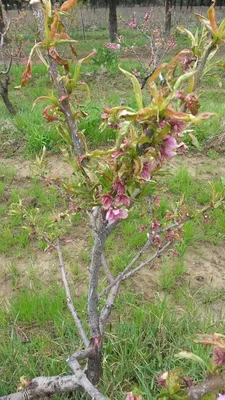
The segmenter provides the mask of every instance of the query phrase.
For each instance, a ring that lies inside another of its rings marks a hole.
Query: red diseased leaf
[[[142,400],[142,396],[140,395],[135,395],[131,392],[127,394],[126,400]]]
[[[70,39],[70,37],[67,33],[63,32],[59,33],[56,33],[54,37],[55,40],[68,39]]]
[[[29,61],[23,73],[22,74],[21,86],[23,86],[30,81],[32,75],[32,71],[31,64]]]
[[[55,60],[60,66],[64,66],[65,69],[68,73],[69,69],[69,64],[68,60],[64,59],[61,57],[59,55],[55,48],[56,47],[51,47],[48,51],[49,56]]]
[[[55,115],[53,115],[49,114],[49,111],[54,111],[55,109],[55,107],[53,106],[48,105],[48,107],[47,105],[43,111],[42,116],[42,117],[46,119],[48,122],[52,122],[58,120],[58,117]]]
[[[204,113],[199,114],[199,118],[203,120],[205,119],[209,119],[210,117],[215,116],[215,113],[208,112],[204,112]]]
[[[196,148],[200,148],[199,142],[198,141],[196,137],[191,133],[188,134],[188,135],[191,139],[192,143]]]
[[[200,103],[199,102],[196,94],[194,93],[189,93],[185,98],[186,107],[188,108],[193,115],[196,115],[200,107]]]
[[[68,0],[64,2],[60,8],[60,11],[66,12],[70,9],[72,8],[77,4],[78,0]]]
[[[65,100],[70,100],[76,102],[75,96],[74,98],[71,94],[67,94],[69,95],[62,96],[59,98],[59,102],[63,102]]]
[[[215,4],[215,0],[213,2],[213,3],[208,10],[208,16],[213,33],[214,32],[216,32],[217,28],[216,19],[216,15],[214,6]]]
[[[59,100],[61,102],[65,100],[70,98],[72,96],[68,94],[68,95],[61,96]]]
[[[225,351],[225,337],[224,335],[215,333],[216,334],[197,334],[195,335],[196,339],[194,341],[195,343],[200,344],[207,345],[211,345],[218,348],[223,349],[221,350]]]
[[[59,20],[59,16],[57,12],[54,13],[53,21],[50,28],[50,34],[51,40],[54,38],[58,30]]]
[[[166,238],[177,240],[182,240],[181,236],[177,233],[168,233],[166,236]]]
[[[74,55],[77,57],[77,53],[74,46],[70,44],[70,47],[73,54]]]
[[[172,60],[168,63],[167,68],[166,78],[169,79],[171,79],[174,75],[176,69],[180,62],[181,58],[181,57],[189,55],[193,54],[192,53],[190,50],[184,49],[171,59]]]
[[[174,119],[180,120],[184,120],[184,121],[188,118],[188,114],[187,114],[183,112],[176,112],[168,108],[165,112],[165,114],[163,115],[170,117]]]

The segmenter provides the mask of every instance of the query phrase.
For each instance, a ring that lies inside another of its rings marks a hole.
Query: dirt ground
[[[37,281],[46,286],[54,282],[61,285],[57,256],[46,251],[42,251],[35,247],[31,254],[26,254],[20,257],[16,257],[11,254],[0,254],[0,263],[1,267],[0,276],[0,304],[9,299],[15,290],[22,288],[24,281],[27,287],[32,289]],[[202,243],[188,251],[185,260],[185,272],[181,277],[180,284],[188,284],[191,290],[195,292],[206,289],[210,286],[214,290],[218,292],[224,290],[225,284],[225,245],[215,246],[206,243]],[[64,248],[69,278],[75,288],[75,293],[79,296],[86,286],[85,279],[88,273],[88,261],[82,262],[79,256],[81,250],[88,253],[90,244],[87,222],[83,226],[78,226],[72,234],[69,242]],[[192,176],[210,181],[211,180],[225,175],[225,159],[223,155],[218,155],[217,159],[211,159],[203,154],[197,154],[195,153],[175,158],[170,162],[170,166],[174,171],[182,165],[185,165]],[[0,156],[0,163],[5,166],[15,168],[16,172],[13,184],[18,185],[28,185],[32,176],[32,161],[24,159],[21,155],[5,158]],[[142,292],[145,297],[151,298],[155,296],[157,277],[159,272],[152,271],[146,268],[139,274],[139,278],[133,281],[133,286],[138,292]],[[48,157],[48,167],[50,176],[67,176],[71,174],[72,170],[71,166],[62,161],[61,155],[51,154]],[[19,278],[17,284],[13,284],[13,264],[19,272]],[[216,302],[213,306],[218,311],[221,307],[220,302]],[[72,268],[76,264],[76,273]]]

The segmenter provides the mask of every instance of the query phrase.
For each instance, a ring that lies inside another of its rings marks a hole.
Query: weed
[[[20,278],[20,273],[16,265],[17,264],[11,263],[9,268],[11,277],[12,279],[12,285],[14,289],[15,289],[17,285]]]

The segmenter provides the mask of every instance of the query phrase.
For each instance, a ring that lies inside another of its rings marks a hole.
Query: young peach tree
[[[88,330],[85,329],[73,302],[67,278],[61,245],[62,225],[66,214],[60,216],[47,228],[38,226],[34,215],[30,215],[21,202],[13,212],[21,212],[30,231],[30,235],[46,241],[49,246],[57,251],[62,278],[66,293],[67,303],[83,345],[66,360],[72,373],[67,376],[42,377],[31,379],[22,376],[19,392],[0,397],[1,400],[29,400],[82,389],[94,399],[107,399],[97,388],[102,373],[102,348],[106,326],[123,282],[134,276],[146,266],[154,268],[156,260],[172,246],[176,240],[181,240],[182,228],[186,220],[224,204],[224,193],[218,193],[214,191],[211,203],[202,210],[195,211],[187,209],[181,200],[173,214],[169,213],[162,223],[155,218],[155,210],[160,199],[152,196],[156,180],[160,180],[160,171],[166,160],[187,148],[182,141],[183,132],[187,125],[200,123],[204,120],[212,117],[212,113],[198,113],[200,105],[193,89],[193,81],[196,71],[186,71],[181,59],[193,55],[192,50],[183,50],[167,63],[163,63],[156,68],[147,81],[148,99],[144,100],[140,84],[134,75],[120,68],[121,72],[132,82],[137,106],[131,108],[126,106],[106,107],[102,115],[102,130],[107,125],[115,129],[115,140],[112,146],[104,149],[89,149],[83,132],[78,130],[78,121],[86,115],[79,103],[77,95],[79,90],[84,88],[88,91],[87,85],[78,79],[82,64],[90,59],[95,53],[75,62],[74,40],[70,39],[60,19],[61,15],[65,16],[78,0],[67,0],[60,8],[52,7],[50,0],[30,0],[39,27],[40,40],[32,49],[27,66],[22,77],[22,86],[32,78],[32,56],[35,51],[48,68],[53,87],[52,95],[39,97],[34,103],[47,99],[50,103],[44,110],[42,115],[49,122],[54,122],[65,143],[63,153],[69,163],[73,166],[74,172],[69,182],[60,187],[49,177],[48,182],[58,188],[59,192],[67,198],[72,209],[76,208],[87,213],[93,240],[89,273],[89,286],[87,298],[87,308]],[[151,214],[146,228],[146,242],[126,267],[116,276],[108,263],[105,253],[105,244],[108,237],[123,220],[129,218],[132,211],[141,204],[144,209],[146,196],[150,197]],[[225,361],[225,348],[223,338],[217,335],[199,338],[199,343],[214,345],[215,367],[210,369],[210,376],[202,383],[196,385],[189,379],[182,377],[180,373],[169,371],[160,379],[163,386],[161,397],[197,400],[207,393],[224,386],[225,378],[221,371]],[[64,44],[70,46],[72,53],[72,62],[60,56],[56,46]],[[192,358],[197,357],[189,353],[181,353],[180,357]],[[132,400],[140,398],[129,393],[127,399]],[[43,160],[42,156],[38,161],[41,171]],[[85,369],[79,363],[86,359]],[[164,77],[164,84],[159,78],[161,73]],[[185,103],[185,112],[179,109]]]

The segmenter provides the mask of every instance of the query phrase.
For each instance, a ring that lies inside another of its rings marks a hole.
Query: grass
[[[193,249],[214,246],[219,249],[225,238],[225,219],[224,210],[218,208],[210,212],[209,222],[205,224],[203,216],[186,222],[182,240],[175,243],[168,256],[156,262],[160,265],[156,271],[146,269],[146,275],[139,275],[137,279],[126,283],[118,299],[104,340],[103,363],[103,374],[100,389],[112,399],[122,400],[127,392],[132,390],[142,394],[144,399],[153,399],[160,392],[156,379],[162,372],[172,368],[184,368],[185,375],[190,375],[197,380],[204,376],[204,368],[192,362],[179,360],[174,356],[181,350],[193,351],[206,360],[209,356],[204,348],[193,343],[191,339],[196,332],[224,333],[224,322],[212,310],[224,296],[224,290],[211,285],[203,285],[199,290],[189,286],[186,257]],[[22,198],[27,210],[33,218],[37,218],[40,229],[47,229],[57,215],[67,207],[66,202],[60,198],[56,189],[48,188],[38,179],[18,180],[16,169],[7,167],[3,161],[0,165],[0,255],[4,263],[7,256],[10,261],[3,275],[5,281],[11,285],[12,296],[7,299],[1,298],[0,321],[0,395],[14,391],[22,374],[31,378],[40,375],[55,375],[69,372],[65,361],[81,344],[66,304],[66,297],[54,269],[49,271],[50,279],[45,281],[45,275],[35,267],[35,256],[40,259],[47,244],[42,241],[37,244],[30,236],[30,229],[26,229],[26,218],[19,213],[13,216],[9,211]],[[11,118],[0,102],[0,122],[10,118],[17,128],[16,138],[25,142],[24,156],[29,158],[40,152],[45,145],[49,150],[58,152],[61,141],[54,125],[48,124],[42,117],[43,108],[48,103],[41,103],[32,109],[35,98],[52,92],[45,66],[34,64],[32,81],[19,91],[11,89],[19,85],[23,66],[12,67],[12,84],[9,96],[18,109],[17,117]],[[89,146],[105,145],[115,137],[115,132],[110,127],[100,132],[101,114],[106,106],[117,106],[124,98],[129,106],[135,106],[130,81],[119,71],[115,56],[101,54],[98,58],[86,65],[82,70],[81,79],[88,82],[92,94],[91,103],[83,102],[83,108],[88,114],[80,123],[79,128],[87,137]],[[90,250],[92,238],[84,237],[82,228],[87,221],[79,212],[72,215],[71,223],[66,225],[64,231],[56,227],[65,238],[72,238],[73,244],[63,248],[74,298],[79,313],[87,326],[86,304],[87,270],[90,264]],[[161,181],[159,191],[161,202],[155,217],[162,222],[167,213],[175,211],[177,202],[183,197],[188,210],[200,209],[209,203],[211,196],[211,187],[198,173],[194,179],[190,174],[187,166],[183,165]],[[148,204],[135,205],[132,216],[113,232],[106,242],[106,253],[114,275],[118,274],[132,259],[139,248],[144,244],[149,227]],[[201,146],[208,140],[222,131],[225,109],[223,105],[224,89],[213,86],[211,78],[205,78],[199,90],[201,111],[217,112],[220,103],[219,115],[193,128]],[[86,39],[77,45],[77,52],[83,56],[95,48],[99,48],[108,41],[108,31],[102,30],[86,33]],[[135,38],[136,46],[142,49],[146,42],[142,35],[135,31],[122,30],[126,43],[132,44]],[[130,71],[140,66],[135,59],[119,58],[121,67]],[[178,48],[183,48],[188,44],[183,36],[177,35]],[[225,185],[217,179],[212,180],[217,191],[222,191]],[[208,151],[209,161],[221,157],[214,151]],[[73,38],[80,39],[82,32],[77,30],[71,33]],[[143,93],[146,105],[149,98],[147,88]],[[25,271],[20,269],[21,261],[26,265]],[[57,264],[54,254],[48,257]],[[79,400],[80,396],[75,394],[73,398]]]
[[[103,356],[103,376],[100,387],[105,394],[110,393],[110,398],[117,400],[124,398],[125,392],[132,390],[143,394],[143,398],[152,399],[159,391],[156,379],[163,371],[173,368],[184,368],[186,375],[191,375],[195,379],[201,379],[205,370],[191,361],[184,362],[175,358],[175,354],[182,350],[193,351],[207,360],[208,354],[203,348],[192,343],[191,338],[196,332],[224,332],[223,319],[217,320],[210,310],[211,306],[224,297],[224,290],[207,286],[200,291],[191,291],[185,279],[186,269],[184,261],[186,253],[194,246],[209,242],[218,245],[225,237],[225,223],[223,211],[218,208],[212,212],[211,223],[205,225],[202,218],[186,223],[182,242],[177,242],[173,250],[179,252],[179,257],[175,257],[172,253],[152,276],[152,285],[150,293],[146,292],[144,282],[141,290],[135,291],[135,281],[128,282],[117,301],[111,324],[107,327]],[[27,279],[35,283],[31,291],[27,285],[15,261],[9,265],[8,276],[15,294],[0,310],[0,359],[5,361],[1,362],[0,395],[16,390],[16,385],[23,374],[31,378],[38,375],[51,375],[69,373],[65,359],[80,346],[80,341],[67,308],[64,290],[54,283],[45,288],[30,265],[27,269]],[[137,206],[131,218],[123,223],[120,228],[111,235],[106,244],[107,256],[115,274],[120,272],[132,259],[136,250],[142,246],[146,239],[146,233],[139,229],[140,225],[147,225],[148,216]],[[157,218],[162,220],[173,204],[184,193],[186,203],[193,207],[208,203],[207,183],[193,179],[183,165],[164,185],[161,203],[157,211]],[[38,180],[30,180],[29,185],[17,192],[13,188],[6,205],[8,210],[11,202],[25,196],[30,211],[39,207],[41,211],[41,223],[50,217],[52,209],[58,209],[63,206],[54,188],[49,188],[46,196],[46,190]],[[17,215],[5,215],[5,220],[2,233],[0,252],[19,251],[20,257],[27,257],[27,251],[32,252],[34,244],[28,240],[27,231],[22,229],[25,220]],[[90,254],[87,246],[80,249],[77,264],[65,248],[65,254],[68,261],[71,278],[80,283],[85,279],[84,268],[90,264]],[[86,326],[86,288],[77,297],[76,284],[71,286],[78,311]],[[9,169],[6,182],[16,178],[15,171]],[[75,216],[75,228],[84,222]],[[217,189],[221,189],[221,182],[215,182]],[[75,395],[74,399],[79,399],[79,395]],[[147,293],[150,298],[146,302]]]
[[[195,352],[207,361],[207,355],[203,348],[192,343],[191,338],[196,332],[210,332],[213,321],[211,315],[205,316],[204,320],[197,318],[197,310],[193,312],[194,304],[190,304],[185,314],[178,316],[174,309],[168,306],[166,298],[157,301],[153,304],[147,304],[140,296],[129,293],[122,293],[119,308],[127,304],[125,315],[121,315],[120,322],[116,322],[107,333],[104,345],[103,360],[104,369],[102,381],[100,387],[106,393],[110,393],[110,399],[122,399],[124,393],[130,390],[136,390],[146,398],[151,399],[158,391],[156,378],[161,372],[175,367],[185,369],[185,374],[197,379],[202,377],[204,372],[203,368],[192,362],[176,360],[175,354],[184,349]],[[63,290],[55,288],[51,290],[33,293],[25,291],[18,296],[16,301],[11,302],[9,310],[0,313],[1,329],[1,360],[7,360],[1,364],[0,395],[16,389],[14,382],[18,382],[21,375],[32,377],[36,375],[46,375],[68,373],[64,358],[73,352],[80,345],[79,340],[74,330],[74,326],[65,304],[65,296]],[[218,333],[224,330],[224,322],[218,322],[215,327]],[[10,373],[13,378],[8,382],[8,377]]]

